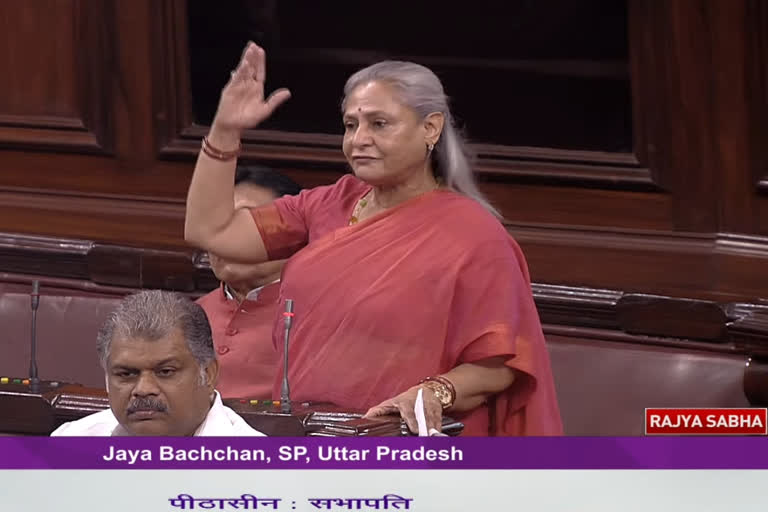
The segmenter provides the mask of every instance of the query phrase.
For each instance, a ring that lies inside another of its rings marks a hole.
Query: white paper
[[[423,399],[423,389],[419,387],[417,394],[415,405],[415,410],[414,410],[417,422],[418,428],[418,435],[421,437],[425,437],[429,436],[426,421]]]

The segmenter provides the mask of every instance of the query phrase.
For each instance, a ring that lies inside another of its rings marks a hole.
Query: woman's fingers
[[[441,433],[442,429],[442,407],[439,402],[435,403],[431,401],[428,406],[425,402],[425,417],[428,431],[435,430]]]
[[[246,46],[240,60],[239,66],[247,64],[250,68],[251,73],[248,77],[262,83],[266,81],[266,55],[264,50],[253,42],[249,42]]]
[[[254,46],[256,44],[252,41],[248,41],[243,49],[242,53],[241,54],[240,62],[246,60],[246,56],[248,52],[248,50]]]
[[[244,60],[239,63],[237,68],[231,72],[231,82],[242,82],[250,78],[251,74],[249,64]]]
[[[410,431],[414,433],[418,433],[418,423],[415,410],[418,387],[414,387],[393,398],[387,400],[368,410],[364,417],[372,417],[397,413],[404,419]],[[436,396],[430,390],[424,390],[422,397],[427,430],[429,431],[434,430],[441,432],[442,428],[442,407]]]
[[[254,68],[254,78],[257,82],[264,83],[266,79],[266,59],[264,50],[254,44],[253,58],[252,58],[251,62]]]
[[[439,401],[431,391],[425,389],[422,394],[422,403],[427,431],[436,430],[441,433],[442,425],[442,406]],[[403,417],[408,421],[408,418],[413,418],[414,427],[412,427],[409,421],[409,426],[414,432],[418,432],[418,425],[415,412],[416,402],[416,398],[411,396],[411,394],[405,394],[401,405]]]
[[[419,430],[414,407],[415,401],[407,400],[401,400],[397,402],[398,409],[402,418],[404,419],[410,431],[415,434],[418,434]]]
[[[290,98],[291,94],[289,90],[284,88],[281,88],[271,93],[269,97],[265,101],[267,108],[267,114],[269,115],[279,106]]]
[[[396,406],[387,401],[380,404],[369,409],[363,417],[369,418],[379,416],[385,415],[394,414],[399,412]]]

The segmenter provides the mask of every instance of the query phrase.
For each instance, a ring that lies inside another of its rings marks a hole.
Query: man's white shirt
[[[264,436],[264,434],[254,429],[246,423],[244,419],[231,409],[223,404],[219,393],[216,390],[214,402],[204,420],[195,432],[193,436],[211,436],[234,437]],[[63,424],[53,432],[50,436],[125,436],[130,434],[120,425],[110,408],[74,421]]]

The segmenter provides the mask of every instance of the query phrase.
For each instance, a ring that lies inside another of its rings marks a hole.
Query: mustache
[[[127,409],[127,413],[130,414],[140,411],[146,411],[167,412],[167,405],[161,401],[150,397],[139,397],[131,401]]]

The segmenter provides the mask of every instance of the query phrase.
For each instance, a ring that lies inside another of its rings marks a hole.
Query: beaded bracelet
[[[237,158],[241,152],[241,147],[240,143],[234,151],[225,151],[215,147],[208,141],[207,137],[203,137],[202,142],[202,151],[208,156],[214,159],[222,161],[228,161]]]

